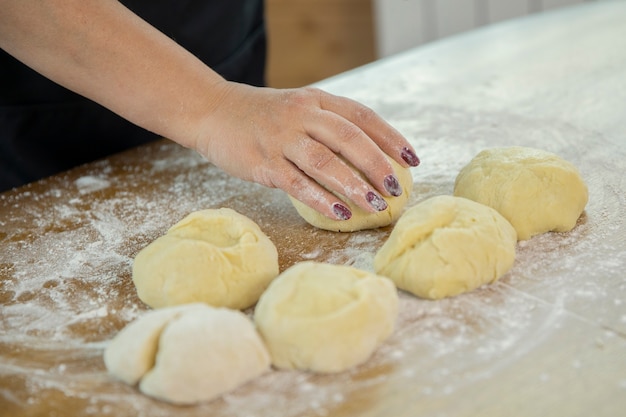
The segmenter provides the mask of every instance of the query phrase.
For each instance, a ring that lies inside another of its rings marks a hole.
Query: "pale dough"
[[[375,255],[374,266],[376,272],[392,279],[399,288],[423,298],[436,299],[458,295],[495,281],[510,269],[515,260],[516,233],[511,224],[494,209],[464,198],[443,195],[428,199],[408,209],[397,222],[388,239]]]
[[[350,232],[381,227],[386,226],[394,222],[402,213],[407,203],[411,193],[413,184],[412,174],[409,169],[401,166],[392,159],[387,157],[393,167],[403,192],[399,197],[383,197],[388,205],[386,210],[379,212],[370,213],[353,204],[342,196],[336,195],[343,201],[344,201],[352,213],[352,217],[347,220],[337,220],[331,219],[320,213],[294,198],[290,196],[290,199],[300,216],[308,223],[318,228],[326,230],[342,232]]]
[[[272,283],[261,297],[254,311],[254,321],[269,350],[273,365],[279,368],[307,370],[326,373],[343,371],[367,360],[375,350],[393,331],[398,311],[398,291],[389,279],[348,266],[327,264],[307,261],[295,265],[286,270]]]
[[[195,302],[203,302],[217,307],[222,306],[237,309],[244,309],[254,304],[268,285],[279,273],[278,256],[275,246],[254,221],[228,208],[195,211],[169,229],[166,234],[156,239],[137,254],[134,260],[132,274],[139,298],[148,305],[155,308]]]
[[[108,345],[104,353],[104,361],[109,372],[129,385],[135,385],[153,367],[158,346],[158,339],[163,329],[169,322],[183,313],[191,311],[195,308],[204,308],[205,304],[191,304],[150,311],[137,320],[130,323],[117,334],[113,342]]]
[[[214,308],[205,304],[198,303],[154,310],[145,314],[120,331],[109,343],[105,349],[104,358],[107,369],[112,375],[131,385],[138,384],[141,392],[158,399],[178,404],[191,404],[212,400],[246,383],[268,371],[270,367],[269,355],[250,318],[241,312],[224,308]]]
[[[507,147],[484,150],[474,157],[459,173],[455,181],[454,195],[468,198],[496,209],[513,225],[517,232],[519,240],[526,240],[535,235],[551,231],[562,232],[572,230],[588,202],[588,189],[579,172],[574,165],[554,154],[538,149],[523,147]]]

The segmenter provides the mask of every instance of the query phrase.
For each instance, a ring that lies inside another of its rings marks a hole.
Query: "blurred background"
[[[266,13],[269,43],[267,77],[268,85],[274,87],[295,87],[307,85],[339,73],[422,44],[488,24],[526,15],[596,0],[266,0]]]

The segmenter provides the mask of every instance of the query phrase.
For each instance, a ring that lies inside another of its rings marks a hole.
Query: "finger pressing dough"
[[[412,175],[409,169],[401,166],[392,159],[388,157],[397,177],[402,190],[402,195],[395,197],[383,197],[389,206],[384,211],[371,213],[366,211],[354,204],[343,196],[335,194],[349,207],[352,213],[352,217],[347,220],[336,220],[329,218],[294,198],[290,196],[290,200],[301,217],[310,224],[321,229],[342,232],[350,232],[381,227],[386,226],[392,223],[400,216],[406,205],[411,194],[413,183]],[[365,178],[361,173],[361,178]]]
[[[552,153],[537,149],[524,147],[507,147],[484,150],[474,157],[459,173],[455,181],[454,195],[467,198],[492,207],[502,214],[516,229],[519,240],[526,240],[535,235],[551,231],[564,232],[572,229],[583,211],[588,200],[588,189],[576,167],[569,162]]]
[[[443,195],[428,199],[407,210],[397,222],[388,239],[375,256],[374,267],[377,273],[391,278],[399,288],[423,298],[438,299],[457,295],[495,281],[510,269],[515,260],[516,232],[512,225],[494,209],[464,198]]]
[[[237,309],[244,309],[254,304],[268,285],[279,273],[277,248],[252,220],[228,208],[194,211],[169,229],[166,234],[158,238],[138,253],[134,260],[132,274],[139,298],[148,305],[155,308],[197,302],[203,302],[213,306],[222,306]]]
[[[242,385],[268,371],[270,366],[269,355],[251,320],[241,312],[222,308],[214,308],[204,304],[198,303],[151,311],[130,324],[117,334],[106,347],[104,357],[107,370],[116,377],[133,386],[138,382],[142,392],[158,399],[178,404],[191,404],[211,400]]]
[[[255,308],[254,319],[258,329],[267,346],[274,365],[280,368],[308,370],[327,373],[342,371],[366,361],[374,351],[393,331],[398,311],[397,289],[389,279],[348,266],[326,264],[309,261],[296,264],[282,273],[268,288]]]

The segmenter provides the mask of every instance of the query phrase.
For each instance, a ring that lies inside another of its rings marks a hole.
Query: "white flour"
[[[508,370],[511,364],[542,346],[567,321],[577,320],[588,325],[613,326],[598,343],[626,333],[626,311],[621,305],[626,296],[626,285],[615,273],[624,269],[624,191],[620,157],[600,163],[591,145],[571,147],[584,134],[566,125],[557,127],[572,140],[567,142],[547,125],[528,129],[524,120],[510,116],[505,129],[490,120],[503,120],[503,115],[476,115],[436,108],[424,108],[414,113],[400,114],[394,124],[411,139],[423,163],[413,171],[415,184],[410,206],[433,195],[451,194],[456,172],[486,145],[479,137],[499,135],[505,145],[514,137],[531,138],[517,144],[535,145],[544,141],[532,140],[542,131],[552,136],[546,147],[577,164],[590,185],[590,202],[576,229],[567,234],[546,234],[519,244],[517,260],[512,270],[496,284],[450,299],[428,302],[402,292],[397,330],[367,363],[350,372],[329,376],[295,372],[274,371],[210,404],[187,408],[178,408],[152,400],[108,377],[101,360],[103,346],[119,329],[147,309],[135,296],[129,274],[134,254],[185,215],[200,208],[228,206],[256,220],[270,236],[281,234],[276,227],[304,227],[283,193],[238,181],[212,168],[193,153],[167,143],[145,159],[154,187],[147,191],[139,188],[146,174],[143,169],[100,163],[73,183],[52,184],[43,194],[4,195],[0,200],[6,216],[1,219],[2,231],[22,220],[10,234],[0,233],[6,251],[0,255],[0,269],[6,278],[0,285],[2,312],[0,324],[0,400],[22,411],[42,406],[56,391],[86,415],[143,416],[248,416],[290,416],[340,414],[342,408],[363,400],[363,404],[408,383],[417,389],[411,396],[416,402],[451,395]],[[303,243],[295,235],[283,233],[282,249],[296,254],[297,259],[342,263],[372,271],[373,256],[389,233],[388,229],[333,235],[336,246],[310,248],[310,239],[322,242],[330,235],[313,230]],[[56,200],[52,211],[42,211],[37,201]],[[123,170],[124,182],[116,185],[112,174]],[[20,392],[5,388],[7,381],[18,381]],[[583,358],[572,360],[571,369],[585,367]],[[538,378],[549,384],[551,376],[548,371]],[[454,125],[444,122],[454,117]]]

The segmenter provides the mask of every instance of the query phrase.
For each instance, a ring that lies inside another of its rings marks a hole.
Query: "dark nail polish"
[[[351,212],[348,208],[343,205],[338,203],[334,203],[332,207],[333,211],[339,220],[348,220],[352,217],[352,213]]]
[[[384,180],[384,185],[388,192],[393,196],[399,196],[402,194],[402,190],[399,183],[397,178],[393,175],[388,175]]]
[[[414,167],[418,166],[420,164],[420,160],[416,154],[411,150],[408,148],[404,147],[402,150],[401,156],[404,161],[411,166]]]
[[[387,209],[388,206],[385,200],[377,194],[371,191],[367,193],[366,198],[369,203],[378,211],[382,211],[386,209]]]

